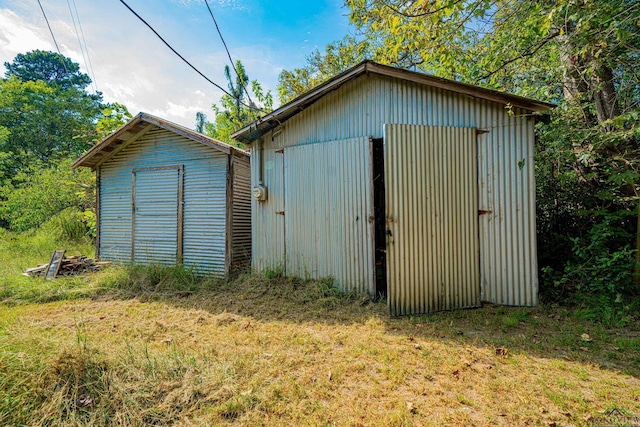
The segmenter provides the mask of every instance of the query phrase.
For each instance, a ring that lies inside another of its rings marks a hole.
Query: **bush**
[[[543,289],[543,298],[579,306],[581,320],[601,321],[613,325],[622,324],[630,321],[630,313],[637,311],[638,300],[636,297],[640,291],[634,275],[635,258],[637,250],[630,246],[634,236],[632,224],[636,214],[632,211],[604,215],[582,236],[571,238],[572,246],[571,257],[566,261],[561,269],[554,269],[548,266],[542,269]]]
[[[0,199],[5,200],[0,203],[0,217],[12,231],[25,231],[39,226],[56,214],[70,207],[74,207],[81,211],[94,209],[95,180],[91,171],[84,168],[80,170],[72,170],[70,159],[55,167],[44,169],[34,166],[22,171],[17,175],[13,185],[6,185],[0,189]]]
[[[40,226],[40,231],[43,232],[52,239],[58,241],[79,241],[85,236],[89,235],[91,232],[90,226],[86,221],[85,213],[81,211],[76,207],[71,207],[61,211],[50,218]]]

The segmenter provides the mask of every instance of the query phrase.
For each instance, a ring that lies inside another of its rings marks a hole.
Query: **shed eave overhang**
[[[126,123],[103,140],[95,145],[73,163],[72,168],[85,167],[89,167],[94,169],[115,154],[125,145],[145,132],[145,128],[149,126],[155,126],[170,131],[194,141],[198,142],[228,154],[235,155],[249,160],[249,153],[246,151],[174,123],[146,113],[141,112]]]
[[[406,70],[376,63],[372,61],[366,60],[309,91],[277,109],[232,134],[231,137],[241,142],[251,144],[267,132],[273,129],[311,105],[330,92],[337,89],[347,82],[366,74],[375,74],[426,85],[462,94],[468,96],[534,112],[544,112],[556,106],[553,104],[524,97],[455,81],[413,71]]]

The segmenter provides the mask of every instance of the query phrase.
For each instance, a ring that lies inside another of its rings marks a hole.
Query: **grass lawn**
[[[115,268],[86,277],[48,282],[18,278],[21,264],[0,278],[0,425],[161,425],[372,426],[513,425],[550,426],[590,425],[595,416],[614,406],[640,416],[640,322],[635,315],[625,325],[614,328],[581,319],[580,310],[546,306],[530,309],[487,306],[480,309],[440,313],[422,317],[388,318],[385,303],[374,303],[360,295],[341,295],[322,282],[243,276],[230,282],[196,278],[188,272],[174,269]]]

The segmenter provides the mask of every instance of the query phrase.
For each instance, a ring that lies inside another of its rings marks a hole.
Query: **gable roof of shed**
[[[95,168],[114,155],[127,145],[139,139],[153,127],[164,129],[223,152],[227,154],[235,154],[241,157],[249,158],[249,153],[241,149],[217,140],[182,126],[146,113],[141,112],[125,124],[103,140],[90,149],[73,164],[73,169],[81,166]]]
[[[312,89],[277,109],[232,134],[231,137],[239,141],[249,143],[308,107],[330,92],[334,91],[347,82],[363,75],[375,74],[397,78],[402,80],[426,85],[502,104],[506,104],[529,111],[542,112],[554,107],[554,104],[544,102],[520,96],[459,82],[430,75],[380,64],[369,60],[365,60],[359,64]]]

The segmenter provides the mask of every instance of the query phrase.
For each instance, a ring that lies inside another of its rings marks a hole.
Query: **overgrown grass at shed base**
[[[304,281],[275,275],[269,278],[246,274],[230,281],[199,277],[184,269],[153,267],[115,268],[84,278],[85,297],[68,288],[68,295],[53,303],[32,303],[43,299],[37,295],[25,294],[18,305],[15,298],[0,306],[0,425],[106,426],[111,425],[408,425],[588,425],[589,419],[613,405],[640,414],[640,349],[637,318],[619,328],[577,319],[573,310],[560,307],[518,308],[494,307],[396,319],[388,318],[385,303],[373,303],[367,296],[338,293],[328,281]]]

